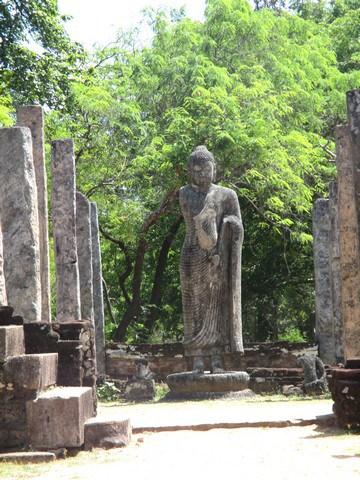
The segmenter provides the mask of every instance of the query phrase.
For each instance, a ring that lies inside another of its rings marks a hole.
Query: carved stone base
[[[347,362],[345,368],[337,368],[331,369],[331,378],[329,382],[329,387],[334,401],[333,410],[336,416],[338,425],[343,428],[356,429],[360,429],[360,359],[352,359]]]
[[[233,371],[231,372],[226,372],[210,374],[203,373],[185,372],[168,375],[166,381],[172,393],[177,394],[195,394],[202,393],[211,394],[215,393],[220,394],[231,392],[237,392],[247,389],[250,377],[247,372],[239,371],[240,372]]]

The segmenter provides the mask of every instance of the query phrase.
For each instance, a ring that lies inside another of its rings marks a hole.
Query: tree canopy
[[[102,236],[103,264],[107,304],[107,330],[120,340],[137,341],[163,341],[180,339],[182,333],[181,304],[178,265],[184,230],[177,202],[177,189],[186,182],[186,158],[196,145],[205,144],[216,156],[219,183],[234,189],[239,197],[245,229],[243,265],[243,302],[245,339],[264,340],[282,338],[311,338],[314,318],[311,214],[314,198],[326,195],[328,182],[334,177],[333,150],[333,127],[345,117],[344,92],[359,85],[360,74],[357,68],[358,45],[347,42],[349,21],[355,34],[360,27],[357,6],[352,0],[273,2],[257,2],[254,9],[246,0],[208,0],[204,22],[192,21],[181,12],[148,11],[146,17],[153,30],[153,41],[145,47],[138,46],[136,30],[120,34],[116,42],[88,56],[79,70],[78,47],[72,45],[75,64],[68,58],[64,60],[70,70],[76,68],[76,76],[59,77],[67,83],[58,98],[55,86],[52,92],[54,101],[41,100],[51,106],[59,102],[60,108],[52,108],[47,117],[47,139],[69,136],[75,139],[78,186],[83,193],[98,203]],[[44,33],[44,45],[61,62],[63,45]],[[19,86],[16,98],[33,97]],[[54,9],[52,18],[61,29],[62,21]],[[24,31],[31,32],[40,25],[31,23]],[[48,2],[26,2],[34,7]],[[7,68],[16,72],[10,61]],[[59,46],[52,51],[52,41]]]

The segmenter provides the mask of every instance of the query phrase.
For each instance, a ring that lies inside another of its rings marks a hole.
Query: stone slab
[[[55,385],[57,380],[57,373],[58,357],[57,353],[47,353],[45,354],[33,354],[10,357],[4,365],[4,378],[6,383],[12,383],[15,389],[41,391],[44,389]]]
[[[5,362],[9,356],[10,357],[25,354],[24,337],[24,331],[22,326],[0,326],[0,363]]]
[[[85,449],[90,450],[94,448],[117,448],[126,446],[130,443],[132,431],[131,423],[129,418],[112,420],[107,421],[96,418],[92,418],[85,422]]]
[[[129,381],[126,386],[125,391],[125,398],[128,400],[140,401],[145,400],[151,400],[155,398],[155,381],[152,379],[134,379],[136,380]]]
[[[88,387],[58,387],[40,394],[37,399],[27,403],[28,431],[29,444],[32,448],[41,449],[53,449],[71,447],[81,447],[84,443],[84,424],[93,414],[93,402],[92,389]]]
[[[13,452],[9,453],[0,453],[0,463],[7,462],[14,462],[18,464],[21,463],[45,463],[53,461],[56,459],[56,455],[51,452]]]
[[[211,374],[200,374],[192,372],[183,372],[181,373],[168,375],[166,381],[169,387],[172,392],[183,393],[212,392],[219,392],[240,391],[246,389],[250,378],[247,372],[227,372]]]

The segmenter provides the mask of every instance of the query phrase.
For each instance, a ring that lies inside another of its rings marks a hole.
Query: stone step
[[[84,422],[93,416],[94,412],[92,390],[90,387],[57,387],[40,394],[37,399],[27,403],[27,422],[28,440],[32,449],[48,449],[52,450],[60,448],[81,447],[84,443]]]
[[[18,464],[29,463],[45,463],[50,462],[56,460],[56,455],[51,452],[28,452],[20,451],[22,452],[0,453],[0,463],[14,462]]]
[[[24,331],[22,326],[0,326],[0,364],[6,361],[8,357],[16,356],[25,354],[24,339]]]
[[[46,354],[32,354],[9,357],[5,363],[3,369],[3,389],[15,391],[24,391],[39,392],[51,386],[56,386],[58,357],[57,353],[48,353]]]
[[[85,450],[91,450],[94,448],[106,448],[104,449],[124,447],[128,445],[131,440],[132,428],[131,423],[129,418],[125,418],[120,420],[107,420],[95,417],[90,419],[85,422]]]

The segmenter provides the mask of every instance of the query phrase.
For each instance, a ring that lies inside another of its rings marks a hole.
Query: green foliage
[[[293,328],[289,328],[289,329],[279,336],[279,340],[290,342],[297,343],[305,342],[306,340],[298,328],[294,327]]]
[[[346,45],[344,24],[347,10],[335,18],[335,4],[330,8],[326,2],[293,2],[298,15],[282,10],[282,2],[260,2],[255,11],[246,0],[208,0],[204,23],[194,22],[180,14],[169,17],[162,11],[148,11],[148,20],[154,31],[153,44],[144,48],[136,47],[136,32],[120,35],[118,41],[90,58],[82,77],[71,83],[71,108],[67,111],[53,111],[46,118],[49,138],[72,136],[76,143],[76,160],[79,189],[98,203],[103,234],[103,270],[115,319],[108,316],[108,331],[124,324],[128,341],[150,340],[155,341],[179,340],[182,334],[181,303],[178,270],[179,256],[184,230],[178,225],[165,256],[161,256],[180,213],[172,193],[186,182],[186,158],[194,146],[205,143],[217,158],[219,183],[234,189],[239,195],[245,227],[243,270],[243,302],[245,333],[248,339],[275,339],[292,329],[298,329],[305,338],[312,338],[313,300],[311,213],[314,198],[326,195],[328,182],[334,177],[334,167],[322,145],[332,148],[332,128],[345,117],[344,93],[359,84],[360,72],[345,67],[339,70],[337,60],[343,58],[348,67],[356,58],[357,43]],[[324,27],[331,17],[332,35]],[[160,276],[156,274],[165,257],[165,265]],[[161,287],[160,297],[155,294],[158,283]]]
[[[64,29],[63,24],[66,19],[59,14],[56,0],[0,0],[0,87],[10,91],[17,104],[26,103],[41,103],[53,107],[58,107],[70,102],[69,93],[69,81],[78,73],[80,64],[83,57],[83,49],[78,45],[72,43]]]
[[[120,392],[120,390],[116,387],[114,383],[112,382],[106,381],[108,382],[105,382],[97,388],[97,397],[99,401],[106,402],[111,402],[119,400]]]

